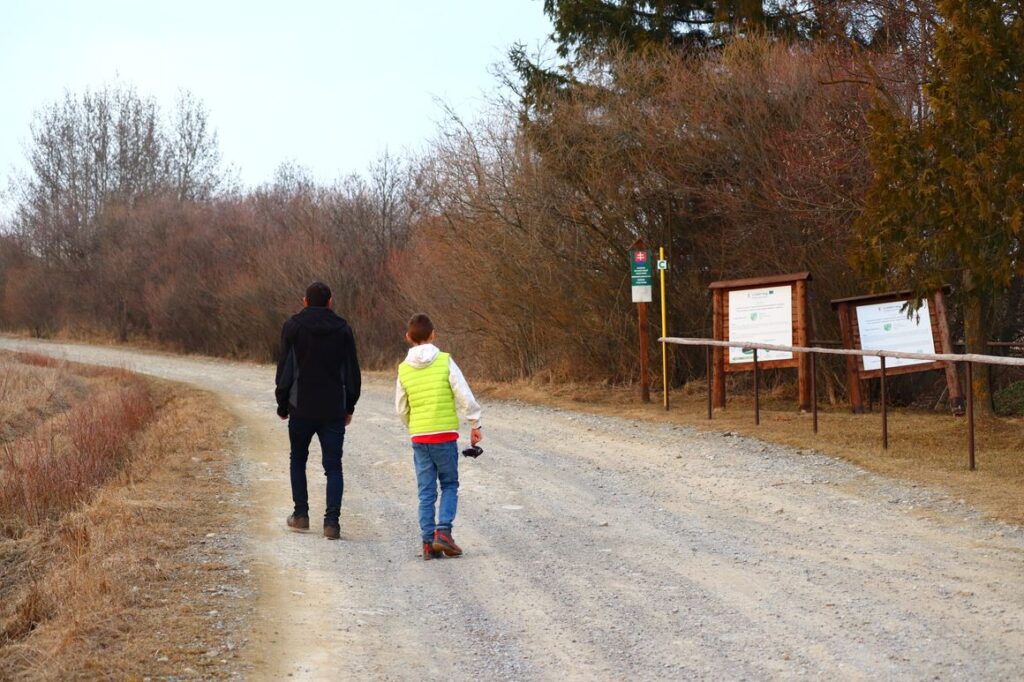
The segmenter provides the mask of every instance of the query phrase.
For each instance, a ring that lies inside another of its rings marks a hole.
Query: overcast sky
[[[13,166],[24,168],[24,147],[34,111],[62,97],[65,88],[76,92],[118,82],[134,85],[142,95],[153,95],[169,111],[180,88],[190,90],[205,102],[217,131],[225,160],[239,167],[242,182],[251,185],[269,180],[278,164],[287,159],[308,167],[318,179],[327,181],[364,168],[386,148],[395,153],[417,148],[432,135],[441,114],[437,99],[450,103],[462,116],[472,117],[498,85],[489,68],[505,59],[508,48],[517,41],[536,49],[552,30],[539,0],[341,0],[247,1],[197,0],[0,0],[0,188]]]

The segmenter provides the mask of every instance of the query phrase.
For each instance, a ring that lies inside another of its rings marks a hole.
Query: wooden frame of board
[[[712,293],[713,313],[713,338],[717,340],[729,340],[729,292],[736,291],[781,286],[790,286],[792,290],[792,338],[794,346],[808,346],[810,337],[808,303],[808,285],[812,278],[809,272],[714,282],[708,286]],[[730,363],[727,348],[715,347],[713,351],[712,392],[713,405],[720,408],[725,407],[726,401],[725,373],[753,371],[753,363]],[[800,409],[809,410],[811,405],[810,382],[811,359],[808,354],[795,354],[792,359],[763,361],[758,362],[759,369],[798,368],[798,376]],[[752,339],[736,339],[740,341],[752,341]]]
[[[910,290],[905,290],[831,300],[831,304],[839,317],[843,348],[861,350],[860,328],[857,316],[857,307],[873,304],[907,301],[914,297]],[[948,321],[946,298],[952,288],[946,286],[933,292],[927,296],[929,316],[933,342],[937,353],[948,354],[954,353]],[[945,371],[951,407],[955,413],[963,409],[963,397],[955,367],[949,362],[936,361],[906,366],[886,368],[886,377],[935,370]],[[865,370],[863,357],[847,356],[846,361],[848,391],[852,408],[855,413],[864,413],[864,393],[860,381],[881,377],[881,370]]]

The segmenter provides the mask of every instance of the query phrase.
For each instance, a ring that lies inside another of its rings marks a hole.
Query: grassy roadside
[[[819,411],[819,434],[813,434],[811,415],[798,413],[791,399],[762,398],[761,425],[754,426],[752,398],[742,396],[730,397],[729,407],[715,412],[713,421],[707,421],[704,385],[695,383],[670,395],[671,411],[664,411],[660,394],[652,396],[652,404],[642,404],[635,389],[586,385],[472,382],[475,390],[483,397],[516,400],[611,416],[684,425],[707,431],[729,431],[800,449],[813,450],[845,459],[871,471],[944,489],[956,499],[961,499],[996,519],[1024,525],[1024,418],[996,418],[977,422],[977,471],[967,471],[967,420],[940,413],[891,408],[889,416],[889,450],[881,448],[881,414],[853,415],[844,407]]]
[[[237,638],[249,613],[243,599],[252,593],[250,578],[240,562],[245,547],[237,546],[238,505],[230,503],[241,494],[233,461],[224,451],[224,439],[234,421],[210,394],[113,370],[106,370],[14,354],[0,354],[8,391],[0,390],[0,451],[7,453],[7,465],[0,464],[0,481],[4,482],[8,510],[0,513],[4,530],[0,535],[0,679],[139,679],[143,677],[220,678],[239,672],[238,651],[245,643]],[[10,504],[12,479],[29,488],[28,500],[66,486],[67,479],[82,484],[76,494],[55,496],[36,508]],[[67,471],[81,471],[82,451],[108,454],[100,459],[112,465],[94,477],[70,476]],[[41,481],[21,476],[47,441],[49,462]],[[110,396],[124,397],[135,407],[147,402],[151,408],[129,425],[110,416],[129,406]],[[22,461],[14,469],[11,457]],[[44,485],[50,479],[64,485]]]

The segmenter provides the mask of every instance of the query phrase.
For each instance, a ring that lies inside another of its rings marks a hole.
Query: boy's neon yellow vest
[[[428,367],[416,368],[403,361],[399,367],[399,379],[406,393],[410,408],[409,431],[411,435],[439,433],[459,430],[459,421],[453,393],[449,381],[449,354],[441,352]]]

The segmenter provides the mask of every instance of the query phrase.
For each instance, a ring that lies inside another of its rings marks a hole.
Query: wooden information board
[[[809,342],[809,318],[807,306],[808,286],[812,276],[807,272],[715,282],[709,285],[713,299],[713,338],[718,340],[776,344],[780,345],[807,346]],[[725,373],[753,371],[753,352],[747,349],[715,347],[713,353],[713,383],[712,398],[714,407],[724,407],[726,402]],[[810,358],[803,355],[794,357],[792,353],[776,351],[758,351],[758,369],[796,368],[798,372],[800,409],[810,409]]]
[[[920,302],[921,307],[915,316],[908,316],[906,307],[913,297],[909,290],[831,300],[832,307],[838,312],[843,348],[863,350],[885,350],[928,353],[953,353],[945,302],[949,286],[934,292]],[[963,399],[956,371],[952,363],[937,361],[903,360],[888,358],[886,364],[886,377],[925,371],[938,370],[945,372],[951,405],[955,413],[963,410]],[[875,357],[862,357],[848,356],[846,361],[848,390],[854,413],[864,412],[864,400],[861,380],[881,377],[880,360]]]

